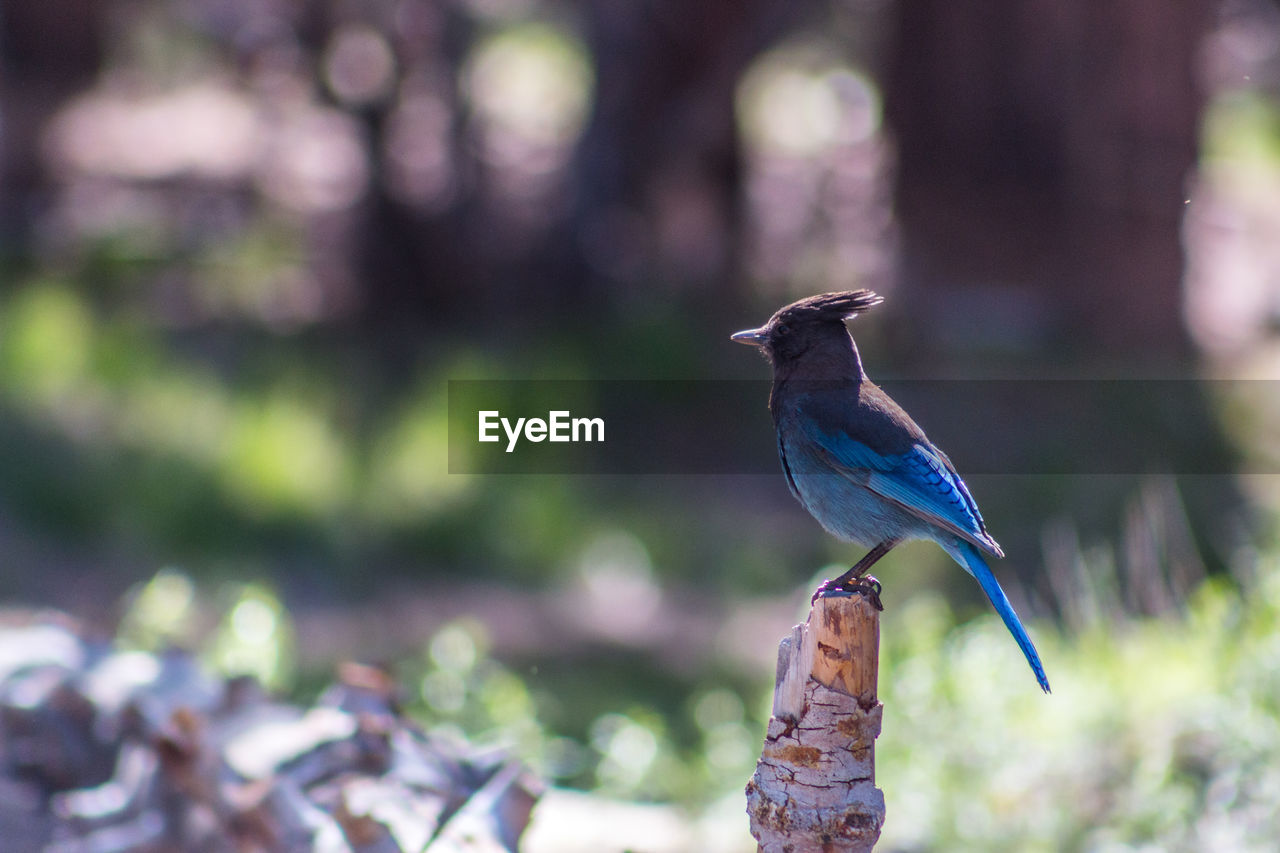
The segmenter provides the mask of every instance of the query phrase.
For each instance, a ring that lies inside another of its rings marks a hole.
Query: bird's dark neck
[[[769,404],[777,416],[776,408],[787,395],[821,387],[827,390],[839,389],[856,397],[859,389],[864,381],[869,382],[863,369],[856,346],[844,327],[839,327],[839,334],[816,336],[811,346],[797,357],[781,361],[774,365],[774,380]]]
[[[866,377],[855,343],[842,325],[823,334],[813,334],[811,345],[798,356],[780,361],[774,365],[775,380],[799,380],[861,383]]]

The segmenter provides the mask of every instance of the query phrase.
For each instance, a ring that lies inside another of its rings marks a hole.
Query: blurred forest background
[[[889,300],[857,325],[868,368],[892,393],[894,378],[1098,379],[1162,379],[1160,394],[1116,405],[1111,430],[1183,430],[1189,455],[1120,471],[967,477],[1009,559],[997,569],[1040,645],[1056,693],[1043,699],[972,582],[931,545],[904,546],[883,562],[886,724],[880,751],[887,849],[1266,849],[1280,831],[1280,554],[1271,534],[1279,501],[1280,337],[1280,6],[1271,0],[1077,2],[905,0],[7,0],[0,18],[0,594],[9,606],[56,606],[142,647],[175,642],[203,650],[213,665],[306,696],[342,657],[393,665],[425,723],[513,746],[554,782],[616,798],[668,803],[679,842],[649,838],[651,849],[749,849],[741,794],[763,737],[777,639],[803,612],[814,578],[860,556],[826,535],[788,495],[782,476],[484,476],[447,470],[447,380],[498,378],[763,379],[767,366],[726,338],[793,298],[824,290],[871,286]],[[1014,419],[918,417],[937,440],[949,428],[991,445],[1033,442]],[[773,447],[762,385],[757,421],[716,440]],[[1080,450],[1108,440],[1107,427],[1074,433]]]

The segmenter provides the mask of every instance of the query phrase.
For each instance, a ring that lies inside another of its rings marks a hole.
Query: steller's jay
[[[905,411],[868,378],[844,321],[884,301],[869,289],[811,296],[779,309],[762,328],[734,333],[732,340],[761,348],[773,366],[773,383],[769,403],[777,434],[779,455],[792,493],[829,533],[872,549],[865,557],[837,579],[823,584],[820,590],[865,591],[868,584],[878,592],[878,582],[863,577],[869,568],[900,542],[910,539],[934,540],[977,581],[1021,648],[1043,691],[1049,692],[1049,683],[1033,643],[986,562],[982,551],[1003,558],[1002,549],[987,531],[974,499],[946,455],[935,446]]]

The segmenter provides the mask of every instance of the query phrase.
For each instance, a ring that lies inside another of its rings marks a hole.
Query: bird
[[[865,573],[896,545],[908,540],[933,540],[977,582],[1019,646],[1044,693],[1051,688],[1037,650],[987,562],[987,555],[1002,558],[1004,551],[988,531],[973,496],[948,457],[888,394],[869,379],[845,321],[883,302],[882,297],[866,289],[813,295],[780,308],[763,327],[733,333],[731,340],[760,348],[772,365],[773,380],[769,401],[780,459],[790,491],[816,520],[832,535],[871,549],[862,559],[834,581],[826,581],[814,595],[863,591],[878,605],[879,582]]]

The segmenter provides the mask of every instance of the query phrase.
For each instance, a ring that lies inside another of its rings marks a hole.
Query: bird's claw
[[[883,611],[884,607],[880,598],[880,594],[882,590],[882,584],[873,576],[867,575],[854,585],[855,590],[867,598],[877,611]]]
[[[878,579],[871,575],[865,575],[842,584],[831,580],[824,581],[815,592],[811,600],[811,604],[817,601],[818,597],[833,596],[846,596],[856,594],[863,595],[879,612],[884,610],[880,597],[882,586]]]

